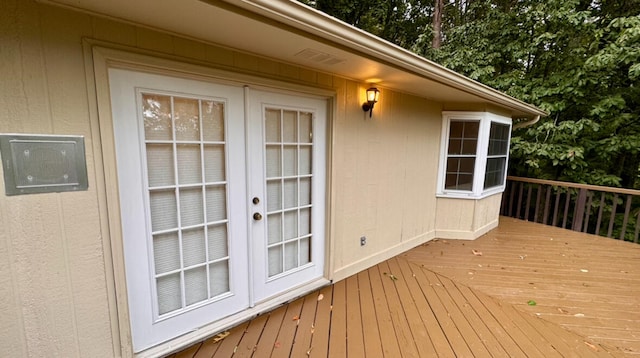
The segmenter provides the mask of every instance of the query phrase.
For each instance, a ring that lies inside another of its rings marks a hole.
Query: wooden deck
[[[640,357],[640,245],[613,240],[503,217],[498,228],[475,241],[434,240],[349,278],[317,291],[176,354],[170,357],[487,357]]]

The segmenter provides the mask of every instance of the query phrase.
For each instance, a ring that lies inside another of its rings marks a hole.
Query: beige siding
[[[436,236],[440,238],[461,239],[475,239],[497,226],[501,201],[501,194],[496,194],[479,200],[466,199],[438,198],[437,203]]]
[[[111,256],[106,207],[101,153],[93,152],[103,144],[95,143],[97,130],[90,120],[93,109],[92,89],[87,85],[83,39],[89,39],[200,64],[210,64],[214,67],[336,91],[331,141],[329,235],[330,277],[340,279],[434,237],[437,231],[448,232],[460,231],[462,237],[477,232],[497,219],[498,195],[478,202],[435,198],[442,104],[383,89],[371,120],[360,108],[367,85],[345,79],[154,31],[24,0],[1,0],[0,33],[2,45],[0,100],[0,132],[85,135],[90,190],[81,192],[0,197],[0,321],[0,357],[111,357],[121,353],[110,260]],[[367,236],[367,245],[360,247],[360,236]]]

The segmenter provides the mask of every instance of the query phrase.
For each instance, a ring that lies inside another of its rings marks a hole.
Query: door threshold
[[[135,358],[149,358],[162,357],[184,349],[193,344],[204,340],[230,328],[234,327],[261,314],[263,314],[320,288],[331,284],[331,281],[325,278],[321,278],[289,290],[282,294],[264,300],[245,310],[222,319],[180,336],[135,354]]]

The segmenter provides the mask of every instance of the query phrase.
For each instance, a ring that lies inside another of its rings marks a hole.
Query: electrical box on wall
[[[19,134],[0,134],[0,152],[2,159],[6,195],[14,195],[40,193],[74,191],[86,190],[88,186],[84,142],[84,137],[79,136]]]

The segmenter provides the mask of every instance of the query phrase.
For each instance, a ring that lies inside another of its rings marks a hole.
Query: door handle
[[[253,218],[255,221],[259,221],[262,220],[262,216],[261,214],[256,212],[256,213],[253,214]]]

